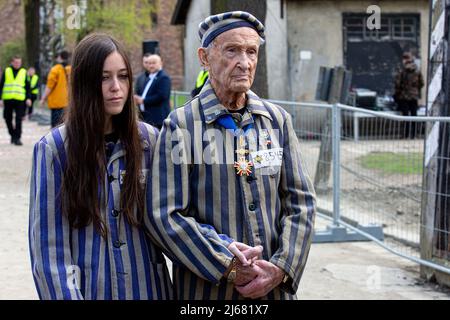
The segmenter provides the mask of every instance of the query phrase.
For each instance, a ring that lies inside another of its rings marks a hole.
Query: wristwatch
[[[282,283],[285,284],[287,283],[289,279],[289,276],[286,272],[282,280]]]
[[[227,280],[229,282],[234,282],[236,278],[236,257],[233,257],[232,262],[232,267],[228,275]]]

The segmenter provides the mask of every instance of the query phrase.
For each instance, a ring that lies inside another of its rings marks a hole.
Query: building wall
[[[163,67],[172,79],[172,90],[179,90],[183,88],[184,75],[183,44],[184,26],[175,26],[170,23],[173,12],[175,8],[176,0],[159,0],[157,6],[157,23],[153,25],[151,30],[146,34],[146,38],[143,40],[154,40],[159,41],[160,54],[163,61]],[[137,75],[142,71],[142,48],[138,51],[131,53],[133,63],[132,64],[134,74]]]
[[[0,21],[3,23],[0,23],[0,47],[7,42],[24,36],[25,31],[24,26],[24,21],[23,8],[22,4],[20,0],[9,0],[5,1],[0,1]],[[6,66],[0,66],[0,69],[4,68]]]
[[[184,77],[183,44],[184,27],[171,25],[170,22],[175,6],[177,0],[160,0],[158,4],[158,23],[152,27],[146,35],[146,40],[158,40],[160,47],[160,53],[164,61],[164,67],[172,79],[172,89],[182,89]],[[0,23],[0,48],[5,42],[24,36],[24,18],[22,1],[18,0],[6,0],[0,2],[0,21],[8,23]],[[133,71],[135,75],[139,74],[142,70],[142,48],[129,52],[131,60]],[[73,51],[73,44],[66,45],[70,51]],[[5,66],[0,66],[0,69]]]
[[[288,54],[286,6],[284,2],[283,18],[282,16],[280,0],[267,0],[267,9],[265,25],[266,41],[267,73],[269,96],[270,99],[283,100],[288,100],[290,96],[289,89],[286,78],[289,74],[288,65]]]
[[[196,79],[201,67],[197,55],[197,50],[200,46],[200,42],[198,36],[198,24],[211,14],[211,9],[210,0],[192,0],[186,19],[184,39],[184,56],[185,66],[184,91],[190,91],[194,88]]]
[[[289,60],[291,99],[298,101],[310,101],[314,100],[318,77],[319,67],[324,66],[332,67],[343,64],[343,44],[342,13],[346,12],[365,13],[368,6],[375,4],[381,8],[381,13],[419,13],[421,25],[420,30],[421,69],[423,76],[427,74],[426,70],[428,57],[428,41],[429,5],[427,0],[383,1],[341,1],[304,0],[300,1],[288,1],[287,8]],[[304,60],[300,59],[300,51],[311,51],[311,60]],[[421,96],[425,97],[425,87]]]

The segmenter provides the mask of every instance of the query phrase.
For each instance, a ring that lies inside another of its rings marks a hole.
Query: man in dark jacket
[[[140,109],[143,114],[144,121],[160,129],[162,127],[163,121],[168,115],[170,112],[170,103],[171,81],[169,77],[162,68],[162,61],[159,55],[152,54],[144,56],[144,67],[146,71],[138,77],[135,88],[136,94],[134,95],[135,103],[140,106]]]
[[[403,53],[402,62],[403,65],[401,70],[395,75],[395,93],[394,97],[399,109],[404,116],[417,116],[418,102],[421,95],[421,90],[424,85],[424,81],[422,75],[414,61],[414,57],[410,52]],[[410,137],[414,138],[416,134],[416,129],[415,122],[411,123],[407,122],[403,134],[404,138]]]

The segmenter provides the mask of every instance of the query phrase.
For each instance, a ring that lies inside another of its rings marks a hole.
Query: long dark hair
[[[74,228],[81,228],[93,223],[95,228],[105,238],[107,231],[106,225],[101,216],[101,208],[106,205],[99,192],[99,185],[104,185],[106,165],[104,134],[105,120],[104,101],[102,91],[102,82],[104,62],[111,53],[118,52],[124,60],[128,74],[129,89],[127,98],[122,112],[112,117],[113,125],[126,152],[126,172],[120,197],[121,211],[127,218],[130,224],[137,226],[142,225],[144,202],[144,192],[139,183],[141,170],[142,147],[138,130],[136,109],[132,97],[132,72],[127,54],[119,42],[110,36],[105,34],[94,33],[87,36],[79,43],[75,49],[72,60],[72,69],[70,79],[70,92],[69,107],[64,121],[67,132],[67,166],[64,171],[62,187],[62,204],[63,212],[67,213],[70,225]]]

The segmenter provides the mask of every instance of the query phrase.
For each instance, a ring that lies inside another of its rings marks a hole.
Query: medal
[[[241,176],[246,175],[244,176],[249,176],[252,172],[253,163],[250,161],[246,159],[246,155],[250,152],[245,148],[245,139],[243,135],[242,134],[239,138],[238,143],[238,148],[235,152],[238,154],[238,158],[239,160],[235,162],[234,166],[236,170],[237,175]]]
[[[241,176],[246,175],[244,176],[249,176],[252,172],[253,163],[249,161],[243,157],[242,157],[238,160],[240,161],[235,162],[234,167],[236,168],[237,174],[237,175]]]
[[[270,137],[269,133],[267,129],[263,129],[261,134],[265,141],[266,146],[269,146],[271,144]]]
[[[249,152],[248,150],[244,149],[239,149],[235,151],[240,157],[245,157],[245,154],[246,156]]]
[[[254,160],[256,163],[261,164],[261,163],[263,159],[260,155],[257,155],[255,159]]]

